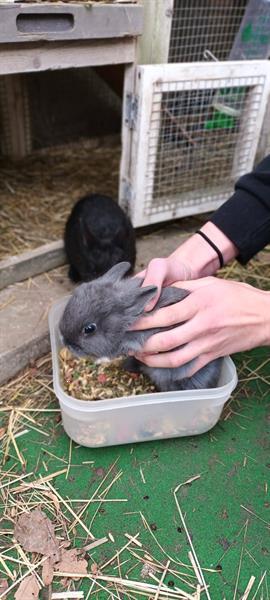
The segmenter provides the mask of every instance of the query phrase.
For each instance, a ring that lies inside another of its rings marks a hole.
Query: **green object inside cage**
[[[244,87],[237,87],[233,88],[220,89],[215,96],[212,104],[213,110],[213,116],[205,122],[205,130],[222,129],[232,129],[237,125],[237,121],[240,117],[244,105],[245,95],[247,91]]]
[[[235,127],[235,123],[236,121],[235,117],[233,117],[224,113],[219,111],[219,110],[214,109],[212,118],[206,121],[205,125],[205,129],[207,130],[220,129],[231,129]]]

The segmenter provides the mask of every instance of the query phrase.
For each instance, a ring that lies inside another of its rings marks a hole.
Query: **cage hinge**
[[[136,127],[137,118],[138,112],[138,96],[135,96],[137,95],[131,93],[127,93],[126,96],[126,114],[125,119],[126,123],[130,129],[135,129]]]

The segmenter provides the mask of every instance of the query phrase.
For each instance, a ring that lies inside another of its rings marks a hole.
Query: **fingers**
[[[191,366],[188,370],[187,375],[188,377],[192,377],[195,373],[204,367],[209,363],[219,357],[219,355],[216,355],[212,353],[206,353],[201,355],[194,361],[193,362]]]
[[[134,277],[137,278],[135,277],[140,278],[144,278],[146,273],[146,269],[143,270],[139,272],[134,275],[133,274],[133,279]]]
[[[135,354],[136,358],[145,364],[150,367],[169,368],[176,368],[182,366],[187,363],[193,360],[206,353],[207,349],[205,343],[205,338],[193,342],[172,352],[168,352],[156,354]]]
[[[205,333],[205,328],[202,320],[195,317],[188,321],[187,321],[182,325],[175,327],[168,331],[162,331],[159,333],[152,335],[146,342],[143,347],[143,355],[149,354],[164,353],[173,350],[198,338]]]
[[[162,286],[166,278],[167,270],[167,264],[165,259],[159,258],[151,260],[146,271],[144,280],[143,287],[150,285],[155,285],[158,289],[157,293],[153,299],[149,303],[144,310],[147,312],[152,310],[156,304],[158,299],[160,295]]]
[[[132,329],[136,330],[169,327],[181,323],[190,319],[195,315],[196,311],[196,303],[191,301],[190,300],[191,296],[188,296],[183,300],[175,304],[160,309],[150,315],[143,317],[136,322]]]

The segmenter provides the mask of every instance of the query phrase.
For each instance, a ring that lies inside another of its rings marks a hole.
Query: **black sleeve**
[[[268,155],[252,172],[243,176],[236,182],[234,194],[214,213],[210,219],[234,244],[239,249],[239,254],[237,258],[241,264],[245,264],[258,252],[264,248],[270,241],[270,155]]]

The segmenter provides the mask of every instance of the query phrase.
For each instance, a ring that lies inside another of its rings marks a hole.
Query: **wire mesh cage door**
[[[135,227],[143,226],[184,216],[211,211],[223,203],[233,191],[235,181],[252,168],[269,93],[270,65],[267,61],[242,61],[238,62],[170,64],[140,66],[137,70],[136,93],[132,103],[129,97],[129,104],[136,108],[132,121],[131,158],[128,171],[121,169],[120,202],[129,213]],[[124,143],[126,133],[122,135]]]

